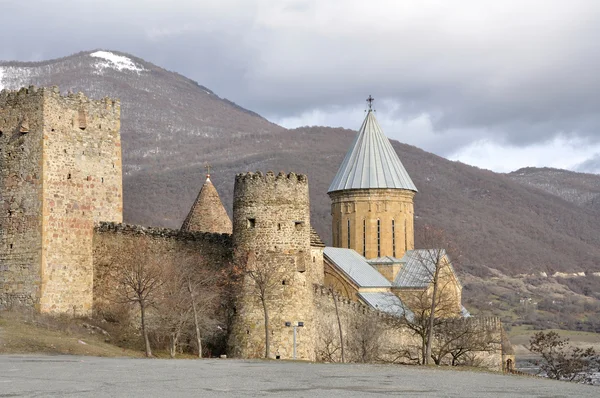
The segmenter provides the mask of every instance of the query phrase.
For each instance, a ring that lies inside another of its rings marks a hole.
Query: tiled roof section
[[[322,241],[320,237],[314,228],[311,225],[310,234],[310,243],[311,247],[325,247],[325,245]]]
[[[376,119],[373,111],[369,110],[356,138],[346,155],[336,175],[329,188],[328,192],[351,189],[390,188],[418,191],[388,139],[384,134]]]
[[[398,287],[415,288],[426,288],[431,282],[435,271],[436,263],[435,259],[444,257],[446,254],[444,249],[420,249],[407,251],[401,260],[403,264],[394,281],[393,285]]]
[[[364,300],[367,304],[376,309],[390,314],[395,316],[402,317],[406,316],[409,321],[413,319],[414,315],[394,293],[390,292],[359,292],[360,298]]]
[[[324,250],[324,256],[331,262],[359,287],[391,287],[390,282],[365,261],[366,260],[354,250],[341,248],[326,247]]]
[[[232,223],[224,207],[216,190],[209,177],[207,177],[206,181],[202,187],[188,215],[182,225],[181,230],[193,232],[202,232],[223,233],[232,234]]]

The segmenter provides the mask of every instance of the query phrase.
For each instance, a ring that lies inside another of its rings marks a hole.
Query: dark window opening
[[[71,180],[71,174],[70,172],[67,176],[68,181],[70,178]]]
[[[347,248],[350,248],[351,234],[350,228],[351,228],[350,220],[347,220]]]
[[[282,280],[282,285],[286,285],[286,280]]]
[[[381,240],[381,231],[380,227],[381,223],[380,220],[377,220],[377,257],[381,257],[381,244],[380,246]]]
[[[255,228],[256,220],[255,218],[248,218],[247,221],[247,227],[248,229],[252,229]]]
[[[404,222],[404,248],[405,252],[408,251],[407,234],[407,224],[405,219]]]
[[[104,182],[104,178],[102,176],[101,181],[102,184]]]
[[[278,223],[277,225],[277,229],[280,230],[281,230],[281,223]]]
[[[396,257],[396,250],[395,231],[395,220],[392,219],[392,250],[393,248],[392,256],[395,257]]]
[[[11,242],[10,247],[11,250],[13,248],[13,244]]]
[[[366,220],[363,220],[363,257],[366,257]]]
[[[296,230],[301,230],[303,228],[304,222],[302,221],[295,221],[295,226]]]

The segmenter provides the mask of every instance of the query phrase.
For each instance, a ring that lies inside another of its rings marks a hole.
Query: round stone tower
[[[414,249],[414,220],[413,199],[417,190],[415,186],[390,143],[376,120],[374,112],[369,106],[366,117],[352,146],[347,153],[328,191],[331,201],[333,246],[353,249],[368,259],[388,256],[401,258],[406,251]],[[386,278],[393,280],[396,272],[391,272]]]
[[[315,335],[313,293],[312,282],[315,278],[311,273],[316,272],[311,265],[311,234],[308,183],[306,175],[263,173],[238,174],[235,181],[233,211],[233,237],[235,261],[243,276],[240,285],[230,339],[230,351],[234,356],[246,358],[264,358],[266,342],[264,306],[267,310],[269,319],[270,358],[291,359],[294,354],[294,329],[296,329],[296,359],[315,360]]]

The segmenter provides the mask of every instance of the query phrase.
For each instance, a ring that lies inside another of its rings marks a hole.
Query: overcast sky
[[[98,48],[124,51],[191,78],[239,104],[285,126],[320,125],[358,129],[364,116],[365,98],[373,94],[379,120],[388,136],[449,158],[496,171],[511,171],[524,166],[547,166],[600,173],[600,0],[500,0],[429,1],[425,0],[177,0],[0,0],[0,60],[43,60]]]

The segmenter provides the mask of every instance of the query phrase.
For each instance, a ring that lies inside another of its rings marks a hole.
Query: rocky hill
[[[0,88],[14,89],[31,84],[41,86],[58,85],[64,91],[82,91],[94,99],[108,96],[121,99],[124,170],[125,222],[179,228],[204,180],[204,164],[211,163],[213,180],[227,208],[231,212],[234,175],[239,172],[260,170],[291,171],[309,174],[313,224],[326,242],[330,242],[329,200],[325,192],[356,132],[344,129],[321,127],[307,127],[289,130],[272,123],[253,112],[242,108],[188,78],[161,68],[129,54],[94,50],[40,63],[0,62]],[[415,200],[416,225],[433,224],[444,229],[455,238],[463,253],[460,271],[475,277],[495,275],[498,271],[505,275],[565,272],[600,271],[600,209],[597,205],[600,192],[600,176],[548,169],[524,169],[505,175],[450,161],[417,148],[393,141],[393,145],[419,190]]]

